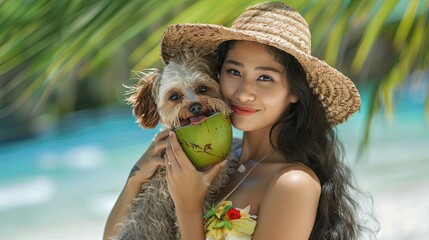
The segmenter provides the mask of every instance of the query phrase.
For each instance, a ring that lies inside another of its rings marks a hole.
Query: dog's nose
[[[189,107],[189,111],[193,114],[198,115],[201,111],[202,109],[202,105],[198,102],[194,102],[196,103],[192,103]]]

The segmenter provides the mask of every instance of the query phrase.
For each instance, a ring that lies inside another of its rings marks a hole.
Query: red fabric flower
[[[235,208],[232,208],[227,211],[228,219],[231,220],[239,219],[241,217],[240,212],[240,211]]]

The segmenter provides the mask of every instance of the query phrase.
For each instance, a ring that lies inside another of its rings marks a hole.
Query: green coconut
[[[201,169],[213,164],[215,164],[225,159],[229,152],[232,142],[232,127],[229,118],[220,113],[217,113],[196,124],[189,125],[175,129],[174,131],[183,150],[194,166]]]

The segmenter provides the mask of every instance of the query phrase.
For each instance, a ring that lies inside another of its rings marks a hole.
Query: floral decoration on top
[[[205,220],[206,240],[214,240],[237,239],[251,239],[253,233],[256,226],[256,216],[249,214],[250,205],[244,209],[232,208],[232,201],[222,201],[217,208],[213,204],[212,206],[203,217]]]

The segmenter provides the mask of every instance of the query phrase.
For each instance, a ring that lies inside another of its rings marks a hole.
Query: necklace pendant
[[[238,170],[238,172],[242,173],[246,171],[246,167],[242,164],[240,164],[240,165],[237,170]]]

